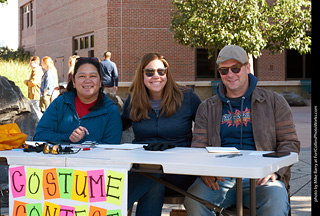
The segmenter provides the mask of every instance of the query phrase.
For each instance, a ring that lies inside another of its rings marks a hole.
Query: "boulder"
[[[280,94],[284,97],[290,106],[308,106],[308,104],[306,100],[301,96],[298,94],[294,92],[281,92]]]
[[[11,123],[17,123],[19,127],[22,132],[28,135],[27,140],[32,140],[39,119],[36,114],[33,107],[28,99],[24,97],[19,87],[16,86],[15,83],[7,79],[6,77],[0,76],[0,125]]]
[[[123,107],[125,99],[122,98],[116,95],[107,93],[107,97],[113,101],[118,108],[120,112],[121,115],[123,111]],[[135,138],[132,127],[131,127],[124,131],[123,130],[122,136],[121,143],[132,143],[133,139]]]

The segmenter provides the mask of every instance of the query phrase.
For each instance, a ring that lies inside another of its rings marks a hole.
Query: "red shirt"
[[[97,100],[94,101],[94,102],[87,104],[83,103],[78,97],[77,95],[75,98],[75,103],[76,111],[78,115],[79,118],[81,118],[86,115],[89,114],[90,110],[89,109],[95,104]]]

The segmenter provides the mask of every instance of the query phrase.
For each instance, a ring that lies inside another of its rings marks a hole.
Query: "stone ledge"
[[[294,80],[296,81],[258,81],[257,87],[258,86],[301,86],[301,84],[299,80]],[[177,81],[178,84],[182,85],[186,85],[203,86],[211,86],[211,81]],[[132,82],[119,82],[118,85],[120,87],[130,87],[131,83]]]

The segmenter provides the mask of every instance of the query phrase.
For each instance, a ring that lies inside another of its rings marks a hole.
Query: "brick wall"
[[[167,59],[172,69],[176,80],[185,81],[190,81],[195,79],[195,60],[194,51],[190,48],[181,46],[173,41],[173,34],[169,31],[170,23],[170,0],[151,1],[147,0],[111,0],[107,1],[101,0],[88,1],[84,0],[73,0],[57,1],[43,0],[40,5],[39,0],[37,0],[38,6],[36,13],[37,25],[36,48],[36,54],[41,57],[48,55],[54,59],[58,57],[64,57],[65,66],[62,70],[68,72],[67,60],[73,54],[72,41],[73,37],[91,32],[94,32],[95,41],[94,52],[96,57],[102,58],[104,50],[112,51],[112,59],[117,65],[120,77],[120,81],[131,81],[140,58],[147,52],[158,52],[164,55]],[[85,55],[86,51],[80,54]]]
[[[257,62],[257,75],[259,80],[262,81],[284,81],[285,79],[285,70],[286,72],[285,65],[285,60],[286,62],[285,56],[285,52],[281,53],[277,53],[273,55],[269,54],[269,51],[263,49],[262,54],[258,59]]]

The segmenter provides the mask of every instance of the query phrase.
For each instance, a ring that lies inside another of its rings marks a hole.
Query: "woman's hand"
[[[77,142],[81,140],[85,135],[85,134],[89,135],[89,133],[87,129],[85,127],[79,126],[79,127],[75,129],[69,137],[70,141],[73,142]]]

